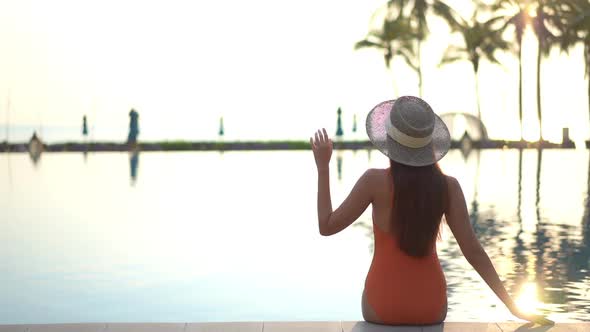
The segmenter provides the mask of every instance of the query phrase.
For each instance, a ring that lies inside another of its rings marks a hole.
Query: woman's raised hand
[[[315,138],[310,136],[310,142],[313,152],[316,164],[318,170],[327,170],[331,157],[333,146],[332,140],[328,136],[324,127],[322,130],[318,130],[315,134]]]

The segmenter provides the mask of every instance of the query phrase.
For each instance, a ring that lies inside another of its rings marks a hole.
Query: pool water
[[[361,320],[360,297],[372,255],[371,207],[348,229],[330,237],[321,237],[317,230],[315,165],[310,151],[263,151],[259,152],[143,152],[139,154],[117,153],[44,153],[36,163],[25,153],[0,154],[0,324],[84,322],[180,322],[287,320]],[[465,195],[473,227],[510,293],[525,310],[537,310],[557,321],[590,321],[590,204],[588,200],[590,164],[587,150],[495,150],[473,151],[467,156],[454,149],[441,162],[442,171],[458,178]],[[447,227],[437,250],[448,283],[449,321],[497,321],[514,319],[464,258]],[[367,167],[388,167],[388,160],[377,151],[335,151],[331,163],[331,189],[334,209],[339,205]]]

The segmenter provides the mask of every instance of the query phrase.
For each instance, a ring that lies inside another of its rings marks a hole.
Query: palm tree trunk
[[[539,44],[537,56],[537,87],[536,91],[537,97],[537,110],[539,122],[539,136],[540,134],[539,140],[540,142],[544,140],[543,138],[542,125],[542,119],[541,96],[541,80],[540,82],[541,74],[541,67],[542,51],[541,53],[542,46],[540,42]]]
[[[417,66],[419,82],[419,95],[421,99],[423,96],[423,79],[421,67],[421,41],[419,40],[417,40],[417,59],[418,61]]]
[[[10,112],[11,104],[10,95],[10,91],[9,89],[6,104],[6,140],[5,138],[6,144],[6,151],[9,151],[10,137],[9,138],[10,132]]]
[[[590,119],[590,63],[587,63],[586,66],[587,70],[588,84],[588,103],[589,121]],[[588,46],[588,52],[590,53],[590,46]],[[590,54],[588,55],[588,59],[590,59]],[[590,138],[589,139],[590,141]]]
[[[480,99],[479,89],[478,72],[477,70],[474,71],[475,75],[475,84],[477,108],[477,113],[478,119],[482,122],[481,114]]]
[[[522,79],[522,46],[519,42],[518,48],[519,47],[518,51],[519,67],[519,73],[518,71],[519,79],[518,95],[519,101],[519,111],[520,131],[520,139],[522,142],[523,138],[523,105],[522,96],[523,92]]]

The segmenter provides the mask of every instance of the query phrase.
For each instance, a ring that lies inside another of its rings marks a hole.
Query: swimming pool
[[[372,254],[370,207],[353,226],[330,238],[318,235],[316,216],[316,179],[314,161],[310,151],[263,151],[259,152],[145,152],[135,155],[124,153],[45,153],[35,165],[26,154],[0,154],[0,324],[79,322],[305,320],[361,320],[360,297]],[[508,288],[523,307],[540,309],[556,321],[590,321],[590,206],[588,199],[590,163],[587,150],[486,150],[465,156],[453,149],[441,164],[444,171],[460,179],[476,232]],[[437,250],[447,279],[449,302],[448,321],[511,320],[511,316],[464,258],[447,228]],[[388,160],[376,151],[336,151],[332,157],[331,185],[334,208],[340,203],[367,167],[388,167]]]

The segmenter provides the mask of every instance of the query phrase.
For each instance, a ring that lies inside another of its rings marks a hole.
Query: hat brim
[[[386,134],[385,121],[389,121],[390,113],[395,100],[389,100],[381,103],[376,106],[369,112],[366,122],[366,129],[369,139],[377,149],[391,159],[399,163],[411,166],[425,166],[433,164],[437,162],[444,157],[450,148],[451,140],[449,130],[441,118],[435,114],[435,122],[431,142],[425,146],[420,148],[409,148],[399,143]]]

